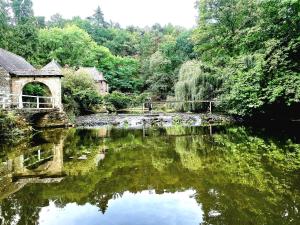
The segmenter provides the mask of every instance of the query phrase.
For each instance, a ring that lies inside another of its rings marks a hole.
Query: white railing
[[[5,109],[10,109],[14,108],[21,109],[51,109],[55,108],[55,99],[52,97],[36,96],[28,95],[24,95],[6,94],[0,93],[0,108]]]

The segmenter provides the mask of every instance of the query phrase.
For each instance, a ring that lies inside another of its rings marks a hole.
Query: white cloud
[[[60,13],[66,18],[71,18],[74,16],[80,16],[85,18],[93,14],[94,10],[100,5],[107,21],[111,20],[119,23],[123,26],[133,25],[142,27],[155,24],[155,23],[166,24],[170,23],[186,27],[191,27],[195,25],[197,12],[194,6],[195,0],[33,0],[35,15],[40,16],[46,16],[46,18],[50,18],[50,16],[56,13]]]

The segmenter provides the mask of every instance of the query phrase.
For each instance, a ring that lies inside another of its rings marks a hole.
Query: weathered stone
[[[44,113],[39,113],[34,115],[34,126],[38,128],[45,128],[62,127],[66,127],[71,125],[65,112],[61,111],[53,110],[55,111]]]
[[[101,95],[105,95],[108,94],[109,90],[109,87],[107,82],[104,77],[103,73],[99,71],[94,67],[82,67],[76,72],[79,73],[85,73],[89,75],[94,81],[98,91]]]
[[[11,79],[10,81],[10,76],[8,72],[2,67],[0,65],[0,94],[9,94],[11,93],[10,86],[11,86],[10,83]]]
[[[0,48],[0,93],[5,94],[10,94],[15,96],[9,101],[16,104],[13,105],[18,105],[20,109],[22,106],[21,99],[19,99],[23,92],[24,86],[29,83],[36,82],[42,83],[48,87],[54,100],[53,104],[55,108],[62,110],[61,87],[61,78],[62,76],[61,71],[52,70],[51,68],[47,67],[41,70],[36,69],[28,62],[23,58],[10,52]]]
[[[24,118],[33,126],[37,128],[53,128],[66,127],[70,127],[71,125],[67,116],[66,113],[57,109],[47,110],[42,111],[42,112],[38,110],[31,110],[31,111],[19,109],[14,111],[18,112],[17,113],[17,114]]]
[[[16,95],[18,96],[22,95],[22,92],[25,85],[29,83],[35,82],[39,82],[45,84],[49,89],[51,93],[51,95],[54,99],[54,107],[59,109],[62,110],[61,91],[61,78],[59,77],[12,77],[11,80],[11,93]]]

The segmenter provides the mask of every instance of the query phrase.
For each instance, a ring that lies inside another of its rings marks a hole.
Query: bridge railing
[[[24,95],[6,94],[0,93],[0,108],[5,109],[17,108],[18,109],[53,109],[55,106],[55,99],[52,97],[37,96],[29,95]]]
[[[147,113],[151,112],[160,113],[165,113],[186,112],[190,112],[188,111],[195,112],[212,113],[213,110],[220,110],[218,109],[217,109],[221,102],[222,101],[216,100],[163,100],[161,101],[146,101],[139,105],[137,104],[130,106],[132,107],[117,110],[117,112],[124,113]]]
[[[187,108],[197,108],[197,106],[205,109],[203,110],[211,114],[214,106],[216,106],[221,101],[213,100],[166,100],[164,101],[152,101],[144,102],[142,106],[142,110],[143,112],[152,111],[159,111],[165,108],[166,110],[171,109],[176,111],[177,108],[184,108],[184,106],[191,105]]]

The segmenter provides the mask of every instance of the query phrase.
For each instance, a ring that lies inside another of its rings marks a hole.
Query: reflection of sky
[[[108,208],[104,216],[95,205],[87,204],[80,206],[75,203],[68,204],[62,209],[55,206],[55,205],[52,201],[49,206],[42,208],[42,209],[39,215],[39,224],[44,225],[55,225],[59,224],[66,225],[199,225],[202,221],[202,210],[194,198],[192,198],[194,191],[188,190],[190,191],[160,194],[152,194],[148,191],[144,191],[138,194],[134,194],[127,192],[120,198],[114,200],[110,200],[108,204]]]

